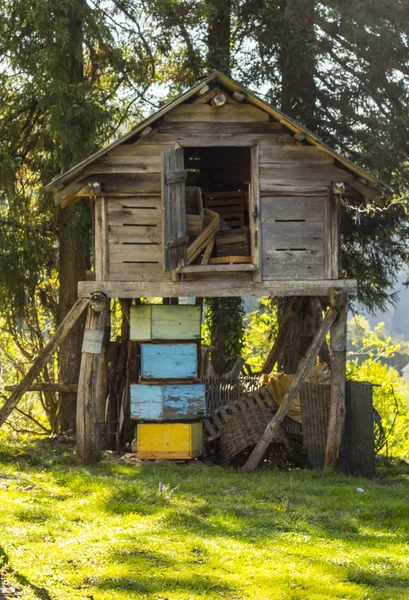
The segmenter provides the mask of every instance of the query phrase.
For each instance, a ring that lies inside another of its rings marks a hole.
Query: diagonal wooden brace
[[[317,332],[306,354],[299,364],[297,371],[284,398],[272,420],[267,426],[265,431],[261,437],[242,470],[247,472],[255,470],[259,463],[262,459],[267,448],[274,438],[282,421],[290,409],[294,400],[313,365],[320,348],[326,336],[337,316],[338,309],[332,306],[328,311]]]
[[[86,308],[91,300],[87,299],[78,299],[57,329],[47,344],[40,353],[30,369],[2,407],[0,411],[0,426],[2,426],[11,413],[18,404],[24,393],[29,390],[30,386],[50,359],[57,348],[64,340]]]

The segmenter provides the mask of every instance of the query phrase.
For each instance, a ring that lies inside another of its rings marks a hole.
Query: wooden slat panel
[[[147,344],[143,343],[141,346],[141,377],[149,379],[189,379],[197,377],[198,373],[197,352],[197,346],[195,343],[191,344]]]
[[[152,137],[142,138],[141,145],[154,142],[160,144],[169,143],[177,143],[184,147],[219,147],[250,146],[255,144],[261,140],[264,134],[254,133],[245,134],[235,133],[231,134],[222,132],[222,127],[217,133],[201,134],[199,133],[191,134],[186,131],[180,133],[152,132]],[[273,138],[275,144],[287,144],[289,136],[282,134],[274,134]]]
[[[156,155],[143,156],[139,155],[111,156],[107,155],[99,159],[90,165],[86,170],[86,174],[115,173],[161,173],[161,159],[159,151]]]
[[[147,208],[118,208],[108,208],[108,225],[122,225],[126,224],[126,226],[135,225],[160,225],[162,213],[159,208],[152,207],[151,209]]]
[[[242,122],[265,121],[269,121],[269,114],[249,104],[226,104],[221,107],[214,107],[210,105],[180,104],[164,116],[164,121],[201,121],[224,122]]]
[[[267,197],[263,196],[261,203],[261,219],[264,224],[271,224],[278,220],[304,219],[310,222],[324,222],[325,203],[326,197]]]
[[[146,207],[151,208],[153,207],[159,209],[161,208],[161,200],[160,195],[129,195],[121,197],[110,197],[108,203],[108,214],[112,211],[119,208],[142,208]]]
[[[158,244],[140,244],[116,244],[110,245],[109,251],[110,255],[110,262],[139,262],[160,261],[162,257],[162,247]]]
[[[263,244],[264,252],[268,250],[277,250],[281,249],[288,250],[295,249],[324,250],[324,232],[322,223],[296,222],[281,222],[279,223],[274,223],[268,226],[268,230],[263,227]]]
[[[354,178],[352,175],[331,165],[324,164],[320,165],[290,164],[281,164],[277,165],[261,165],[260,170],[260,184],[262,190],[268,190],[271,185],[275,184],[284,185],[288,185],[292,183],[299,182],[309,185],[316,183],[323,185],[329,184],[334,181],[348,181]]]
[[[267,144],[263,142],[260,145],[260,162],[262,165],[276,163],[301,163],[314,164],[316,165],[321,163],[326,164],[334,164],[334,158],[327,153],[313,146],[309,146],[294,144],[290,144],[279,147],[273,144]]]
[[[159,282],[169,284],[172,279],[171,272],[165,273],[163,271],[162,259],[156,263],[131,263],[115,262],[111,260],[109,264],[109,279],[113,282],[142,282],[153,283],[154,286]],[[117,296],[121,298],[119,288],[117,288]],[[157,292],[154,292],[148,296],[155,296]],[[145,294],[139,294],[139,296],[132,296],[134,297],[138,297]]]
[[[242,122],[216,123],[209,121],[205,122],[201,121],[185,122],[164,121],[157,124],[157,128],[150,135],[147,139],[155,135],[155,132],[165,134],[174,134],[211,135],[223,135],[234,134],[243,135],[248,134],[252,135],[259,134],[262,139],[267,135],[272,135],[281,137],[289,143],[287,144],[296,146],[296,142],[292,136],[285,132],[281,124],[273,122],[256,122],[248,123]],[[267,145],[270,143],[266,140]]]
[[[118,244],[127,242],[150,243],[162,243],[162,227],[153,225],[134,226],[110,225],[108,229],[108,239],[110,244]]]
[[[306,280],[311,279],[323,279],[324,275],[324,253],[322,250],[308,251],[271,251],[263,252],[262,268],[263,280],[285,280],[294,278]]]
[[[98,180],[101,184],[104,195],[116,195],[119,193],[124,193],[131,194],[137,192],[151,192],[160,193],[161,187],[160,173],[148,173],[146,174],[104,174],[98,175]]]
[[[113,157],[122,157],[133,156],[137,157],[146,156],[160,156],[162,152],[168,149],[174,148],[174,144],[170,143],[160,144],[153,144],[148,141],[147,143],[143,145],[139,143],[135,144],[125,144],[118,146],[114,149],[109,152],[106,156]]]

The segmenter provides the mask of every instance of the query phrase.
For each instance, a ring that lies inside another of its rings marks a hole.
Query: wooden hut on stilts
[[[29,372],[0,411],[0,424],[5,420],[81,314],[87,310],[87,316],[78,389],[77,450],[80,463],[94,463],[100,458],[99,423],[107,418],[98,399],[107,395],[106,380],[101,364],[110,298],[118,298],[130,318],[129,303],[142,297],[164,297],[172,300],[180,297],[283,296],[317,299],[327,310],[279,408],[254,449],[244,469],[255,469],[314,363],[328,331],[331,339],[331,401],[325,467],[334,468],[339,454],[345,411],[346,317],[348,295],[356,292],[358,282],[343,278],[340,269],[340,207],[343,197],[360,204],[364,197],[375,198],[389,191],[386,185],[321,142],[314,134],[217,70],[121,137],[49,183],[45,189],[53,193],[56,203],[64,207],[84,196],[91,199],[94,217],[94,279],[79,283],[79,298]],[[270,373],[278,358],[279,350],[301,303],[294,301],[263,370]]]

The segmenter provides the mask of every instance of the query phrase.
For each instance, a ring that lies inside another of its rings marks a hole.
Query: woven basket
[[[220,428],[220,446],[222,457],[224,462],[228,463],[237,455],[251,446],[255,446],[264,432],[268,424],[273,418],[275,411],[269,408],[252,408],[231,415],[229,421]],[[286,436],[281,426],[272,443],[287,444]]]

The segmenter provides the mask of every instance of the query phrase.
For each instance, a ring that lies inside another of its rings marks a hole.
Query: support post
[[[324,469],[333,470],[336,468],[341,446],[345,419],[345,399],[346,377],[346,344],[347,322],[347,295],[343,292],[335,292],[332,302],[338,306],[339,312],[330,332],[331,364],[331,400],[325,456]]]
[[[0,426],[3,425],[7,418],[18,404],[23,395],[29,388],[50,359],[57,348],[64,340],[83,312],[89,303],[89,299],[78,299],[61,323],[47,344],[40,353],[28,372],[17,387],[12,393],[0,410]]]
[[[313,365],[321,346],[337,315],[337,309],[333,306],[331,306],[314,337],[310,346],[304,357],[299,364],[295,375],[285,396],[272,420],[267,426],[265,431],[261,437],[242,470],[247,472],[255,470],[262,459],[267,448],[274,438],[282,421],[290,409],[296,396],[299,392],[301,387],[304,382],[307,375]]]
[[[100,355],[102,348],[104,333],[108,310],[107,300],[104,294],[96,294],[92,297],[88,310],[82,352],[81,364],[78,388],[76,441],[77,463],[85,465],[98,463],[101,457],[101,449],[97,410],[98,371]]]

